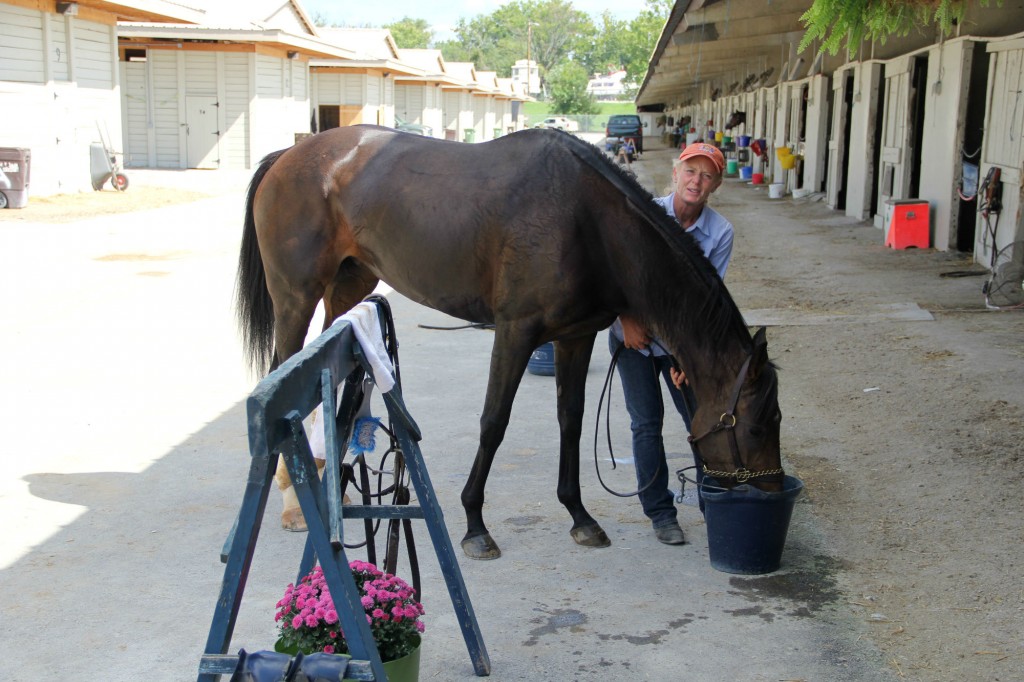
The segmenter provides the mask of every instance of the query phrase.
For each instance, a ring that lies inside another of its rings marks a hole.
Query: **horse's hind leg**
[[[467,517],[467,533],[460,544],[467,556],[474,559],[495,559],[501,556],[501,551],[490,535],[483,521],[482,511],[486,481],[496,452],[504,437],[509,420],[513,401],[535,343],[536,338],[517,329],[511,325],[499,323],[496,327],[495,339],[490,364],[490,372],[484,405],[480,420],[481,431],[479,448],[461,498]]]
[[[574,522],[570,533],[576,544],[592,547],[606,547],[612,543],[598,523],[583,506],[580,487],[580,455],[579,451],[585,400],[585,382],[594,343],[595,334],[586,337],[556,342],[557,411],[560,430],[560,453],[557,495],[572,517]]]
[[[379,280],[371,273],[351,258],[343,261],[324,295],[325,309],[324,329],[330,326],[335,319],[348,310],[372,292]],[[307,526],[286,468],[283,459],[279,459],[275,478],[283,496],[283,503],[281,521],[283,529],[295,531],[305,531]],[[289,328],[302,328],[302,338],[297,340],[300,348],[307,332],[312,312],[303,325],[300,317],[288,323]],[[285,347],[292,351],[286,357],[298,351],[293,349],[296,339],[292,336],[287,336],[280,341],[289,345]],[[318,471],[322,473],[326,461],[317,459],[316,464]],[[314,428],[323,428],[322,421],[325,417],[321,414],[320,419],[314,422]],[[307,301],[303,308],[310,307]]]
[[[290,298],[283,300],[281,295],[274,299],[276,313],[275,328],[275,367],[302,348],[316,305],[318,298],[310,295],[300,298]],[[275,478],[283,498],[281,524],[283,529],[293,531],[306,531],[307,527],[283,458],[279,457]],[[322,464],[318,463],[318,470],[322,470]]]

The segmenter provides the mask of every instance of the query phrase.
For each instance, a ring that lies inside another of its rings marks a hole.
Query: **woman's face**
[[[673,170],[673,179],[676,193],[685,203],[693,205],[703,205],[711,194],[720,186],[722,179],[715,164],[709,159],[703,156],[694,156],[680,162]]]

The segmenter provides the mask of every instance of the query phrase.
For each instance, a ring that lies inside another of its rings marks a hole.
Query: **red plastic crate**
[[[915,199],[888,202],[887,211],[888,218],[886,232],[885,246],[897,249],[905,249],[910,247],[925,248],[930,247],[930,208],[928,202]]]

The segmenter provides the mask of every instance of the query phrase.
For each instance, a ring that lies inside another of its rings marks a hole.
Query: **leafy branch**
[[[816,40],[821,40],[820,52],[837,53],[841,42],[845,37],[847,52],[852,56],[863,39],[884,44],[890,35],[906,36],[912,28],[934,22],[945,35],[950,35],[956,25],[963,20],[970,0],[814,0],[813,5],[800,17],[807,30],[798,47],[801,52]],[[980,0],[981,6],[989,6],[991,0]],[[997,5],[1002,6],[1002,0],[997,0]]]

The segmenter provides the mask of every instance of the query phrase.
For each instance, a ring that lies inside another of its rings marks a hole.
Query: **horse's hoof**
[[[298,532],[304,532],[308,530],[304,517],[300,508],[294,508],[283,511],[281,517],[281,525],[284,530]]]
[[[501,557],[501,550],[487,532],[486,534],[474,536],[467,536],[462,540],[461,545],[467,557],[478,560],[492,560]]]
[[[578,545],[598,548],[611,546],[611,541],[601,527],[597,523],[589,525],[571,528],[570,533],[573,539]]]

